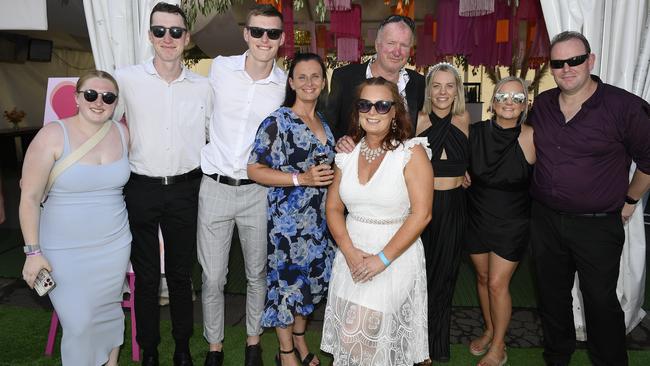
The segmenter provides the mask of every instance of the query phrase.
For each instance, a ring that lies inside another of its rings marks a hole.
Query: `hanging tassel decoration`
[[[474,17],[481,16],[489,14],[494,13],[494,0],[460,0],[459,5],[459,16],[468,17]]]

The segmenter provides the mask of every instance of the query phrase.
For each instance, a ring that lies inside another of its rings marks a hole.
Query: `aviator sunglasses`
[[[518,104],[522,104],[526,102],[526,95],[523,93],[519,92],[515,93],[511,92],[499,92],[494,95],[494,100],[499,103],[505,103],[508,98],[510,98],[513,103]]]
[[[161,26],[155,26],[155,25],[150,27],[150,30],[154,36],[154,37],[159,38],[163,38],[167,30],[169,30],[169,33],[172,38],[177,39],[182,38],[183,34],[187,29],[180,27],[169,27],[169,28]]]
[[[266,33],[268,38],[271,40],[278,40],[284,31],[281,29],[269,29],[257,27],[246,26],[250,34],[253,38],[260,38]]]
[[[83,93],[84,99],[88,102],[95,102],[100,94],[101,94],[103,103],[109,105],[114,103],[117,98],[116,94],[112,92],[106,92],[100,93],[95,90],[91,89],[85,90],[78,90],[77,93]]]
[[[552,69],[561,69],[563,68],[565,63],[567,64],[571,67],[577,66],[582,64],[588,59],[589,55],[588,53],[583,55],[573,57],[568,59],[560,60],[550,60],[550,65]]]
[[[371,108],[374,106],[377,113],[384,114],[388,113],[391,109],[395,102],[391,101],[380,100],[374,103],[368,100],[364,99],[360,99],[357,103],[358,110],[362,113],[366,113],[370,112]]]

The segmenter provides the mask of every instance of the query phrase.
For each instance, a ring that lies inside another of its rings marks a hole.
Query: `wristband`
[[[299,185],[300,187],[300,184],[298,180],[298,175],[300,174],[296,172],[292,174],[292,178],[294,186],[298,187]]]
[[[639,200],[636,200],[632,198],[628,195],[626,195],[625,202],[628,204],[635,205],[637,204]]]
[[[42,254],[41,250],[34,250],[36,251],[26,253],[27,258],[28,257],[40,255]]]
[[[392,261],[388,260],[383,251],[382,251],[377,254],[377,255],[382,262],[387,267],[392,263],[390,262]]]

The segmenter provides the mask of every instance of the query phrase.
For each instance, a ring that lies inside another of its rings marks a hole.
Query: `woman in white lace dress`
[[[339,248],[334,261],[324,322],[321,349],[334,355],[334,365],[364,365],[411,366],[428,358],[426,275],[423,248],[419,235],[431,218],[433,173],[430,162],[430,152],[425,138],[408,139],[411,126],[403,103],[395,84],[380,78],[370,78],[359,86],[351,124],[357,129],[351,134],[356,146],[352,153],[337,153],[334,183],[330,186],[326,206],[326,215],[329,228]],[[345,218],[345,208],[349,213]]]

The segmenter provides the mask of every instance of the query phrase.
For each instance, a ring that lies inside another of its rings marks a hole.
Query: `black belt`
[[[592,218],[601,218],[613,216],[620,216],[620,212],[616,212],[594,213],[575,213],[563,212],[559,212],[559,214],[567,216],[579,217]]]
[[[222,175],[216,174],[204,174],[207,176],[211,178],[220,183],[221,183],[232,186],[236,186],[247,185],[255,183],[253,180],[247,179],[237,179]]]
[[[181,182],[187,181],[201,177],[202,173],[199,167],[193,170],[186,173],[174,176],[154,177],[132,173],[131,174],[130,179],[147,183],[166,185],[170,185]]]

